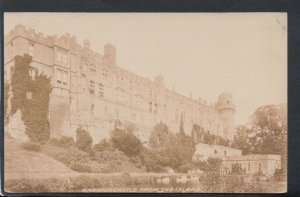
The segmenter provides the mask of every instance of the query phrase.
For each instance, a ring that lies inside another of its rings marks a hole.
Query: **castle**
[[[147,141],[150,132],[154,125],[161,121],[167,124],[171,132],[178,132],[182,121],[185,133],[191,134],[193,124],[198,124],[211,134],[220,136],[227,140],[232,140],[234,135],[234,121],[235,107],[230,93],[222,93],[215,104],[208,104],[200,99],[196,100],[191,97],[187,97],[165,87],[163,76],[159,75],[152,80],[137,75],[118,66],[116,59],[116,48],[111,44],[105,44],[103,54],[92,51],[90,41],[85,40],[83,45],[78,44],[75,37],[68,34],[61,36],[47,36],[21,25],[16,25],[4,38],[4,70],[5,80],[9,83],[15,56],[29,54],[32,58],[31,66],[35,68],[41,73],[45,74],[51,78],[53,90],[50,98],[49,117],[52,137],[59,137],[63,135],[74,135],[75,129],[80,126],[87,127],[87,129],[97,141],[107,136],[112,126],[112,122],[116,120],[133,122],[137,128],[135,132],[143,141]],[[10,130],[17,129],[12,121],[9,126]]]

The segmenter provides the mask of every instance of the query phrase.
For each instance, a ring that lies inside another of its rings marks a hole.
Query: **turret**
[[[115,66],[116,64],[116,47],[113,45],[109,43],[104,46],[104,54],[103,59],[104,57],[104,63],[109,66]]]
[[[230,93],[223,93],[218,97],[217,108],[218,112],[221,119],[223,123],[223,138],[227,140],[233,140],[234,134],[234,123],[235,105],[234,106],[233,103],[232,94]]]

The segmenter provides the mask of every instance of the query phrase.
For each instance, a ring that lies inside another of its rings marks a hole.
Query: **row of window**
[[[57,83],[60,84],[67,85],[68,83],[68,72],[64,70],[60,69],[57,69],[57,76],[56,74]]]
[[[95,90],[95,83],[92,79],[90,82],[89,89],[89,93],[92,95],[96,95]],[[102,83],[99,83],[98,86],[98,95],[96,96],[103,97],[104,95],[104,87]]]

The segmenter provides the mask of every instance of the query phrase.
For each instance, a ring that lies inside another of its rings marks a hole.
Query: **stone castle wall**
[[[39,71],[51,77],[53,90],[50,100],[50,119],[53,137],[58,137],[73,130],[78,125],[86,126],[100,135],[107,136],[109,126],[104,126],[113,120],[118,119],[135,123],[138,127],[136,132],[143,140],[147,140],[149,133],[155,124],[161,121],[167,124],[172,132],[178,132],[181,118],[184,123],[184,129],[187,134],[191,134],[192,124],[198,124],[211,133],[232,140],[234,129],[234,106],[226,104],[228,98],[232,103],[232,96],[220,97],[218,103],[210,105],[200,99],[196,100],[179,94],[165,87],[163,76],[157,76],[152,80],[139,76],[116,65],[116,48],[111,44],[105,45],[103,55],[92,51],[88,40],[84,41],[83,45],[77,44],[76,37],[69,34],[61,36],[46,36],[31,29],[26,29],[23,25],[18,25],[5,36],[5,58],[5,79],[9,82],[15,55],[23,55],[27,53],[33,57],[31,66],[36,67]]]

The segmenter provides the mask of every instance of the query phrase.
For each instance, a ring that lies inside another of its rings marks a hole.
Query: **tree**
[[[152,151],[157,155],[157,165],[166,166],[172,167],[173,169],[177,169],[184,164],[191,163],[192,157],[195,151],[195,147],[193,139],[182,131],[180,131],[176,134],[172,134],[169,130],[166,124],[161,122],[154,126],[149,139],[149,144],[151,144]]]
[[[150,135],[151,138],[153,138],[148,140],[151,140],[151,144],[154,140],[155,145],[158,146],[155,148],[161,149],[166,148],[170,143],[170,141],[172,137],[172,133],[170,133],[167,125],[161,121],[161,122],[154,126],[154,127]]]
[[[242,125],[241,125],[237,127],[236,130],[237,131],[232,144],[232,148],[234,148],[242,150],[242,153],[243,155],[248,154],[251,152],[251,147],[250,140],[249,136],[252,131],[247,128],[246,126]]]
[[[112,135],[111,140],[114,146],[115,147],[119,150],[125,153],[126,155],[131,157],[132,156],[138,155],[141,151],[143,147],[143,146],[140,140],[134,135],[132,131],[127,130],[123,130],[115,128],[112,132]]]
[[[202,126],[201,128],[201,126],[197,124],[193,124],[192,131],[192,138],[196,144],[197,143],[202,142],[204,133],[204,130]]]
[[[86,152],[91,150],[92,146],[92,139],[89,133],[85,130],[81,128],[78,128],[76,131],[76,147],[81,150],[86,151]]]
[[[107,150],[112,151],[116,149],[114,148],[112,143],[110,142],[105,138],[106,139],[102,139],[98,144],[95,144],[93,149],[97,151],[101,151],[99,152]]]
[[[51,83],[51,78],[43,74],[38,74],[38,71],[34,68],[30,66],[31,60],[32,60],[31,56],[26,55],[22,56],[16,56],[15,61],[15,65],[13,71],[11,85],[12,93],[11,104],[11,115],[13,115],[17,110],[21,110],[22,117],[26,130],[25,132],[28,136],[31,141],[38,143],[43,144],[49,140],[50,136],[50,125],[48,117],[49,111],[49,98],[52,90]],[[34,76],[28,76],[30,72]]]

